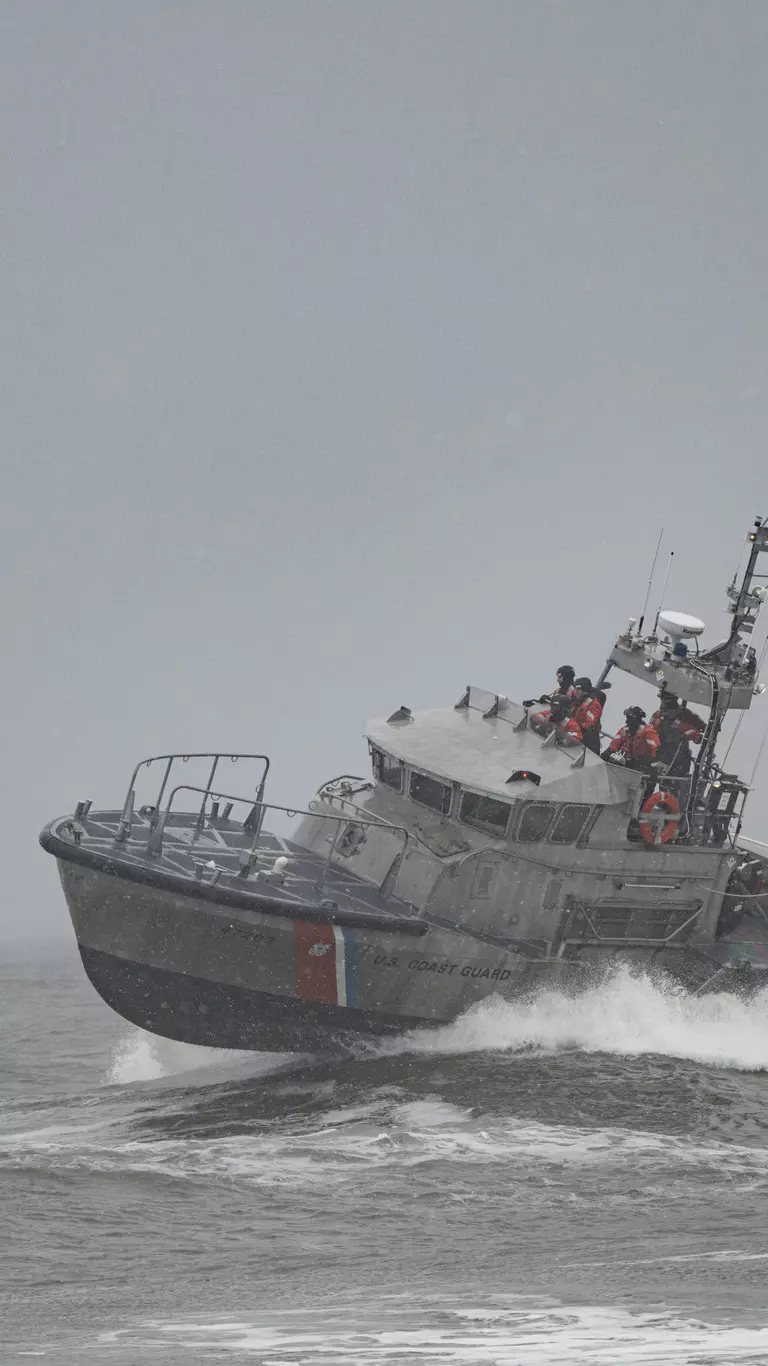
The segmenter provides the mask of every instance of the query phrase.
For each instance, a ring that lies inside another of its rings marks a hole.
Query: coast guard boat
[[[349,1045],[363,1038],[445,1023],[491,994],[511,997],[553,984],[577,989],[618,960],[662,971],[696,993],[768,985],[768,846],[743,838],[741,821],[750,786],[718,760],[718,739],[729,713],[743,714],[761,690],[758,660],[750,642],[768,581],[756,568],[768,546],[768,527],[758,518],[748,535],[749,556],[744,578],[727,589],[731,624],[727,640],[701,649],[703,623],[677,612],[660,612],[650,634],[633,620],[616,638],[596,687],[615,669],[699,708],[705,723],[692,771],[674,779],[658,764],[652,775],[611,763],[553,730],[544,740],[532,727],[529,706],[471,685],[449,707],[415,714],[403,705],[368,728],[369,771],[363,776],[339,775],[323,783],[305,809],[287,810],[268,801],[269,756],[219,753],[154,756],[135,765],[121,808],[106,810],[86,801],[42,830],[41,845],[55,857],[85,971],[102,998],[122,1016],[152,1033],[195,1044],[240,1049],[312,1051]],[[288,817],[298,822],[290,839],[268,830]]]

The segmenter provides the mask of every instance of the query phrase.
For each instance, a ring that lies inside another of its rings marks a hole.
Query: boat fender
[[[676,838],[678,832],[680,805],[672,793],[659,791],[651,794],[641,806],[639,828],[644,841],[650,845],[665,844]],[[642,818],[658,811],[667,813],[667,819],[661,825],[658,818],[652,822]]]

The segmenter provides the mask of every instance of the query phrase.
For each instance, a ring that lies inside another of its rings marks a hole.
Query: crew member
[[[576,700],[575,677],[575,671],[572,666],[566,665],[559,668],[556,675],[556,687],[552,694],[552,697],[563,697],[574,701]]]
[[[603,752],[601,757],[609,761],[623,760],[625,766],[650,775],[652,765],[658,754],[660,743],[658,734],[654,728],[646,723],[646,713],[638,706],[633,706],[625,710],[626,725],[621,729]]]
[[[556,686],[552,693],[542,695],[537,699],[530,699],[523,701],[523,707],[529,707],[535,705],[536,701],[542,704],[549,702],[551,698],[560,697],[566,698],[570,703],[575,703],[576,697],[576,692],[574,684],[575,672],[572,666],[566,665],[559,668],[556,675]]]
[[[668,777],[685,777],[690,771],[692,760],[690,744],[700,744],[705,728],[703,720],[679,702],[676,696],[665,692],[661,694],[660,708],[652,715],[650,724],[657,732],[660,742],[658,759],[666,765]]]
[[[580,725],[569,713],[571,703],[567,697],[554,695],[550,700],[549,710],[534,714],[531,724],[538,733],[549,736],[553,729],[557,731],[560,743],[571,745],[582,743],[582,733]]]
[[[595,753],[599,753],[600,745],[600,724],[603,708],[601,700],[595,695],[591,680],[587,677],[582,677],[575,680],[574,687],[576,694],[573,717],[581,728],[584,745]]]

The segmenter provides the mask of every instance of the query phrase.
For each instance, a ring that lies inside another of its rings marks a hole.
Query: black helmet
[[[631,706],[625,710],[624,715],[628,722],[636,721],[639,724],[646,719],[646,713],[640,706]]]
[[[572,682],[575,676],[575,671],[572,666],[568,665],[560,666],[556,671],[558,676],[568,677]]]
[[[582,691],[591,693],[593,689],[592,681],[587,677],[580,677],[575,680],[574,686]]]

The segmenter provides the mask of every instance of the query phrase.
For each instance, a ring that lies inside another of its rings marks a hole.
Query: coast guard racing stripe
[[[338,926],[298,920],[294,922],[295,932],[296,993],[300,998],[327,1004],[350,1006],[355,1004],[356,954],[353,932]]]

